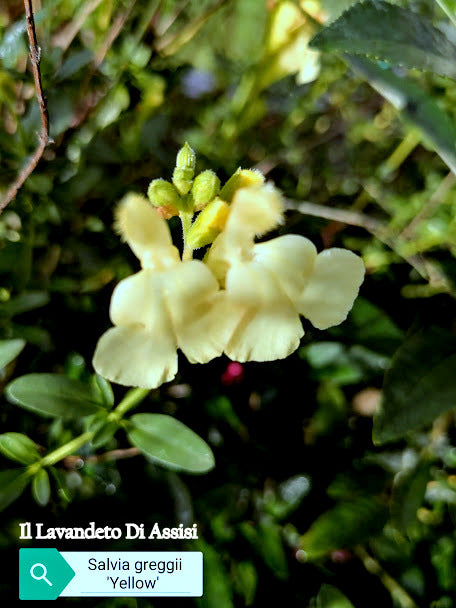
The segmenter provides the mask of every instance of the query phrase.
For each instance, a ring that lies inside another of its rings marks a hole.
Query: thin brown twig
[[[102,462],[119,460],[134,457],[140,455],[141,451],[135,447],[130,447],[132,448],[118,449],[109,451],[99,455],[92,455],[87,458],[87,462]]]
[[[323,218],[342,223],[363,228],[394,251],[401,257],[407,261],[419,274],[433,286],[442,287],[447,291],[451,290],[446,279],[436,267],[419,255],[405,256],[401,251],[397,239],[383,222],[366,216],[358,212],[332,208],[309,202],[299,202],[286,199],[286,208],[290,210],[294,210],[306,215]]]
[[[443,201],[450,190],[452,189],[456,182],[456,176],[451,170],[441,182],[436,190],[429,200],[415,217],[402,231],[399,236],[402,238],[407,239],[412,238],[419,224],[426,220],[433,214]]]
[[[64,466],[67,468],[81,468],[82,463],[96,463],[120,460],[137,456],[141,454],[140,450],[134,446],[130,448],[112,450],[98,455],[93,455],[83,458],[79,455],[69,456],[64,459]]]
[[[122,30],[137,0],[132,0],[124,11],[117,15],[114,22],[111,27],[105,40],[96,53],[93,60],[93,71],[95,71],[102,63],[107,53]]]
[[[4,210],[7,205],[14,199],[26,180],[35,169],[50,141],[49,134],[49,120],[47,108],[46,98],[43,91],[40,69],[40,62],[41,50],[37,42],[34,19],[32,0],[24,0],[24,4],[26,16],[26,21],[31,63],[37,99],[40,111],[41,119],[41,132],[39,135],[39,144],[33,155],[14,182],[7,191],[3,199],[0,203],[0,213]]]
[[[63,29],[53,36],[51,45],[60,47],[64,51],[66,51],[84,24],[86,20],[90,15],[100,4],[104,0],[91,0],[89,3],[83,4],[74,19],[66,26]]]
[[[72,129],[76,128],[86,120],[89,114],[107,94],[117,81],[114,78],[109,85],[103,87],[97,91],[89,91],[89,84],[94,74],[101,64],[112,45],[121,32],[134,7],[136,0],[132,0],[125,10],[118,14],[110,28],[105,39],[98,49],[94,56],[90,69],[87,73],[81,87],[82,93],[79,98],[84,103],[77,103],[75,112],[70,123]]]

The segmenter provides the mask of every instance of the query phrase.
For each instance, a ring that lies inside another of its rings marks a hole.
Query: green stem
[[[383,177],[397,170],[421,141],[421,137],[417,130],[411,130],[401,142],[386,161],[384,163],[381,168],[381,173]]]
[[[437,2],[455,26],[456,26],[456,15],[453,8],[453,3],[448,1],[449,0],[436,0]]]
[[[367,571],[379,577],[382,583],[396,601],[400,604],[401,608],[418,608],[415,602],[405,590],[390,575],[385,572],[377,560],[376,560],[361,546],[355,547],[355,553],[361,560]]]
[[[150,391],[149,389],[136,388],[128,391],[124,398],[119,404],[113,413],[116,419],[119,420],[122,418],[125,413],[143,401]]]
[[[60,461],[66,457],[71,455],[80,448],[91,440],[94,436],[94,432],[90,431],[85,433],[63,445],[47,455],[41,460],[40,465],[44,467],[53,465]]]
[[[179,216],[181,220],[183,232],[184,247],[183,251],[182,260],[185,261],[191,260],[193,256],[193,249],[189,246],[187,241],[188,237],[188,233],[192,225],[193,214],[185,212],[180,212]]]

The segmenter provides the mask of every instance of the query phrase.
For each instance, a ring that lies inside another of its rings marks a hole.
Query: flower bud
[[[200,248],[213,242],[218,235],[224,228],[229,212],[229,207],[226,202],[217,197],[205,207],[198,216],[192,226],[188,234],[187,239],[188,245],[194,249]]]
[[[179,195],[175,187],[169,182],[160,178],[152,181],[149,186],[147,194],[150,201],[155,207],[169,207],[178,209],[181,205]]]
[[[186,141],[184,146],[179,151],[176,158],[176,167],[173,173],[173,184],[181,195],[187,194],[190,190],[192,186],[192,181],[194,176],[196,160],[195,152],[193,150]]]
[[[199,174],[194,180],[192,188],[192,195],[194,203],[194,210],[199,211],[205,207],[209,202],[213,200],[220,190],[220,180],[212,170],[206,170]]]
[[[230,177],[223,187],[220,193],[220,198],[228,202],[231,202],[236,191],[241,188],[247,188],[251,186],[258,186],[263,184],[265,179],[261,172],[257,170],[249,170],[238,168],[236,172]]]

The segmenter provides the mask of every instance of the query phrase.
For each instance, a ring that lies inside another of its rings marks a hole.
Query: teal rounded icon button
[[[19,598],[22,600],[56,600],[75,575],[74,571],[62,556],[57,549],[53,548],[49,549],[39,549],[25,548],[19,550]]]

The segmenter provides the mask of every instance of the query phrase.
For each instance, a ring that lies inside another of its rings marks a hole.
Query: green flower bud
[[[224,201],[217,197],[203,209],[194,222],[187,236],[187,243],[192,249],[196,249],[212,243],[225,226],[229,211],[229,205]]]
[[[147,194],[150,201],[155,207],[172,207],[179,209],[181,204],[179,194],[173,184],[161,178],[152,181],[149,186]]]
[[[194,207],[195,211],[199,211],[205,207],[209,202],[213,200],[220,190],[220,180],[212,170],[206,170],[199,174],[194,180],[192,188],[192,195],[194,203]]]
[[[187,194],[190,190],[192,186],[192,181],[194,176],[196,161],[196,157],[195,153],[186,141],[186,143],[177,154],[176,163],[176,167],[173,173],[173,184],[181,195]]]
[[[241,188],[246,188],[252,186],[258,186],[264,184],[265,179],[262,173],[257,170],[251,170],[238,168],[236,172],[230,177],[223,187],[220,193],[220,197],[227,202],[231,202],[236,191]]]

